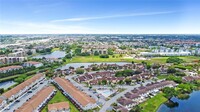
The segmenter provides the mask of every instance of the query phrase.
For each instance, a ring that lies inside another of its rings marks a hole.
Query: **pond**
[[[49,58],[61,58],[65,57],[66,53],[63,51],[55,51],[49,54],[41,55],[34,56],[33,58],[44,58],[42,57]]]
[[[112,64],[116,64],[121,65],[130,64],[126,62],[99,62],[97,63],[74,63],[66,64],[66,65],[59,68],[58,69],[64,70],[65,69],[69,69],[70,66],[75,68],[75,69],[82,66],[87,67],[90,65],[95,64],[99,64],[100,66],[101,63]]]
[[[191,93],[189,98],[185,100],[182,100],[175,98],[170,99],[175,103],[176,103],[176,106],[172,107],[168,107],[166,104],[162,104],[158,110],[157,112],[200,112],[200,91],[195,91]]]
[[[0,88],[2,88],[7,89],[17,83],[13,81],[7,81],[5,82],[1,82],[0,84]]]

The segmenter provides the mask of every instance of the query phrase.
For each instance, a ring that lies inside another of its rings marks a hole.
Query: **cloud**
[[[176,13],[176,11],[165,11],[161,12],[154,12],[140,13],[134,13],[128,14],[118,15],[104,16],[91,17],[87,17],[73,18],[61,19],[49,21],[52,22],[68,22],[72,21],[70,22],[82,21],[95,20],[102,19],[117,18],[127,17],[142,16],[149,16],[158,15],[167,14]]]
[[[0,34],[66,34],[64,33],[69,34],[75,33],[73,34],[81,33],[90,32],[94,31],[93,30],[87,27],[78,25],[61,25],[48,23],[44,23],[28,22],[13,22],[8,21],[4,22],[0,21],[1,26],[0,29]]]

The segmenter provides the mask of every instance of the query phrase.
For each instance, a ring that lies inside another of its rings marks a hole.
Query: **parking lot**
[[[47,85],[48,85],[48,80],[43,80],[43,81],[39,83],[33,87],[26,93],[17,99],[6,107],[5,110],[2,111],[6,112],[12,112],[23,105],[25,102],[33,96],[44,87]]]

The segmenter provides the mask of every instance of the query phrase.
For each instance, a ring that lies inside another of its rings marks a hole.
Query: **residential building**
[[[24,68],[22,66],[18,66],[14,65],[16,66],[9,66],[0,68],[0,73],[6,73],[14,70],[18,70]]]
[[[13,63],[22,62],[26,60],[28,58],[24,57],[9,57],[3,56],[5,57],[0,57],[0,64],[9,64]]]
[[[55,94],[56,92],[55,88],[52,86],[48,86],[50,87],[46,87],[41,90],[38,92],[30,99],[25,103],[18,109],[14,112],[37,112],[41,111],[41,110],[48,102]]]
[[[48,111],[51,112],[70,112],[70,107],[68,102],[58,102],[60,103],[56,103],[50,104],[48,106]]]
[[[29,62],[25,62],[23,65],[23,66],[28,67],[29,67],[33,66],[37,68],[43,66],[43,63],[39,62],[31,61],[27,61]]]
[[[79,107],[76,108],[81,108],[82,110],[86,110],[91,109],[97,107],[97,105],[95,99],[91,97],[85,93],[76,88],[71,82],[63,78],[57,77],[54,80],[54,82],[58,88],[62,90],[63,94],[71,100],[73,101],[71,102],[75,102],[75,105]]]
[[[32,77],[29,79],[20,84],[8,91],[4,93],[0,96],[0,109],[2,108],[17,98],[21,96],[29,90],[32,88],[30,87],[32,87],[45,79],[45,75],[41,73],[39,74],[37,74]]]

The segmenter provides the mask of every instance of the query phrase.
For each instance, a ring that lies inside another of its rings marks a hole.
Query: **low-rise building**
[[[0,57],[0,64],[10,64],[14,63],[26,61],[25,60],[28,58],[24,57],[9,57],[3,56],[5,57]]]
[[[58,102],[60,103],[49,104],[48,107],[48,111],[51,112],[70,112],[70,107],[68,102]]]
[[[23,65],[23,66],[28,67],[29,67],[33,66],[37,68],[43,66],[43,63],[39,62],[31,61],[27,61],[29,62],[25,62]]]
[[[46,87],[41,90],[38,92],[30,99],[25,103],[18,109],[14,112],[37,112],[41,111],[41,110],[53,96],[54,94],[55,96],[56,91],[54,87],[52,86],[48,86],[50,87]]]
[[[18,70],[24,68],[21,66],[6,66],[8,67],[4,67],[0,68],[0,73],[6,73],[14,70]]]
[[[97,107],[97,105],[95,99],[91,97],[85,93],[76,88],[71,82],[65,79],[58,77],[57,77],[53,80],[55,84],[55,85],[59,87],[58,88],[62,91],[65,96],[69,98],[72,102],[74,102],[78,109],[85,110],[93,109],[93,108]]]
[[[29,79],[20,84],[8,91],[4,93],[0,96],[0,109],[4,107],[11,102],[21,96],[29,90],[35,85],[44,80],[45,76],[44,74],[40,73],[41,74],[37,74],[32,77]]]

